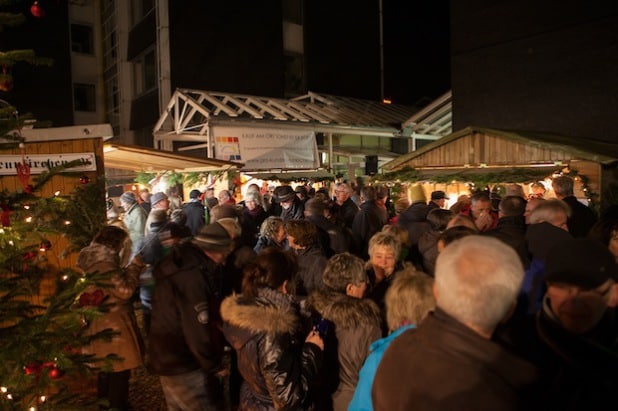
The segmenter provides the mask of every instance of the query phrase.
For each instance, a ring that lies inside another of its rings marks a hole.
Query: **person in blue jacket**
[[[371,391],[376,371],[384,353],[392,341],[407,330],[413,328],[422,321],[429,312],[435,308],[435,302],[432,291],[433,278],[422,272],[409,269],[402,272],[396,277],[386,293],[385,300],[388,327],[391,331],[389,335],[372,343],[370,347],[370,352],[359,374],[359,380],[353,398],[348,407],[348,411],[373,411]]]

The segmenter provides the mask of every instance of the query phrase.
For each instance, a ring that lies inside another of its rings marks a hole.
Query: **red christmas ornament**
[[[57,379],[61,378],[64,374],[65,373],[54,365],[53,365],[49,367],[48,368],[48,376],[52,379]]]
[[[41,370],[43,366],[39,363],[31,363],[24,366],[24,373],[27,375],[40,375]]]
[[[79,181],[80,181],[81,184],[88,184],[90,180],[88,176],[86,175],[82,175],[84,176],[81,176]]]
[[[81,307],[90,306],[98,306],[102,303],[105,298],[105,294],[100,288],[91,293],[85,292],[80,295],[79,300],[79,304]]]
[[[39,18],[43,18],[45,15],[45,10],[39,5],[38,1],[34,1],[34,2],[30,8],[31,14],[35,17]]]

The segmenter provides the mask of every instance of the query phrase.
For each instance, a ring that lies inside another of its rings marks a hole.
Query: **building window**
[[[140,95],[157,87],[157,76],[155,52],[154,50],[150,50],[141,56],[135,59],[134,64],[134,74],[135,94]]]
[[[95,85],[89,84],[74,84],[73,88],[74,90],[74,111],[92,112],[96,112],[96,100]]]
[[[303,14],[302,10],[303,6],[303,0],[283,0],[282,4],[283,8],[283,20],[289,22],[302,25],[303,23]]]
[[[155,8],[154,0],[133,0],[131,4],[132,17],[132,21],[133,25],[138,23],[148,14]]]
[[[76,53],[89,54],[94,54],[93,39],[93,30],[91,26],[78,24],[71,24],[71,43],[72,51]]]

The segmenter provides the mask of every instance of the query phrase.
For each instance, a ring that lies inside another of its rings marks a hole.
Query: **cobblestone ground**
[[[164,397],[158,377],[149,373],[146,368],[142,366],[132,372],[130,383],[129,401],[133,411],[164,411],[167,409]],[[141,310],[137,304],[135,311],[139,326],[142,327],[141,314]],[[230,411],[229,407],[221,411]]]
[[[130,381],[130,391],[129,393],[130,403],[134,411],[162,411],[166,410],[166,405],[159,381],[158,377],[150,374],[143,366],[133,371],[132,377]]]

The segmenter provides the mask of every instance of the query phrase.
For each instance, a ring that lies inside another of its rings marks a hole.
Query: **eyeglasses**
[[[601,290],[596,289],[584,290],[577,286],[572,285],[563,283],[549,283],[552,293],[562,297],[578,296],[578,297],[583,299],[588,298],[602,298],[606,297],[614,285],[613,283],[609,285],[605,288]]]

